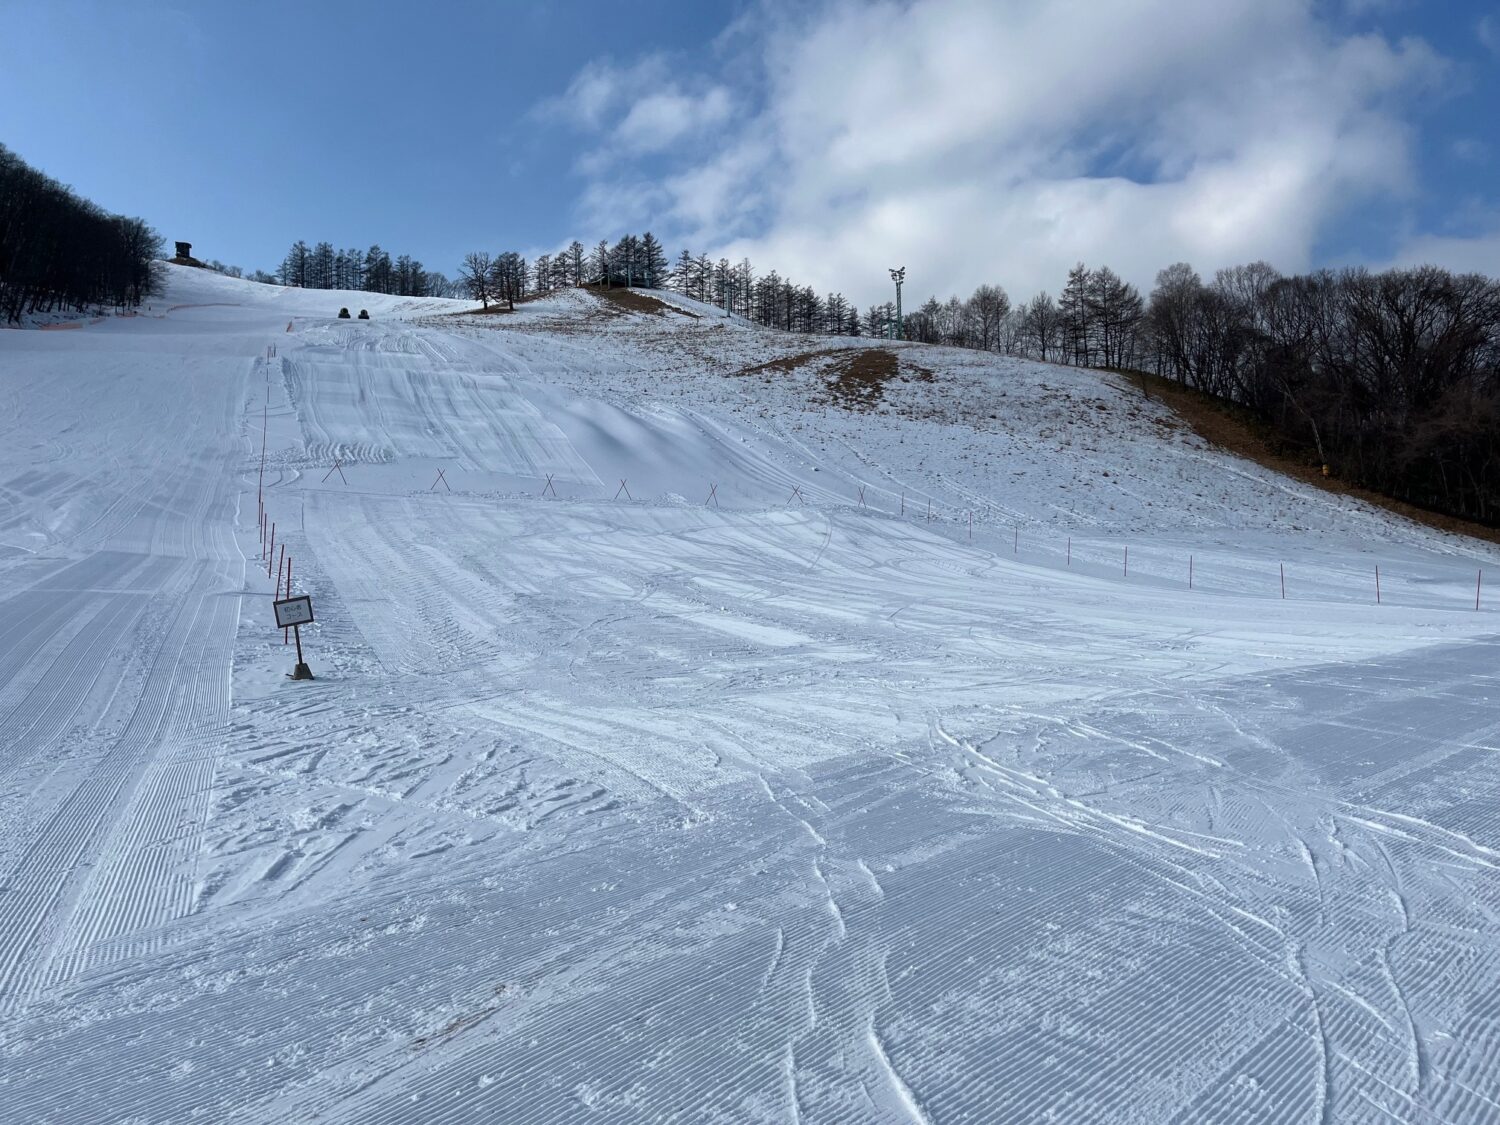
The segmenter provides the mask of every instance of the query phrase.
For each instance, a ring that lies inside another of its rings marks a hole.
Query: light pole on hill
[[[894,328],[896,339],[904,339],[904,325],[902,313],[901,291],[905,273],[905,266],[898,269],[890,269],[890,275],[895,284],[896,290],[896,317]]]

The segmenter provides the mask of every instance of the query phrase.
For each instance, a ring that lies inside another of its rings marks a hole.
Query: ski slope
[[[167,294],[146,312],[65,331],[0,331],[0,1122],[1500,1121],[1500,626],[1473,589],[1494,548],[1414,526],[1205,448],[1134,391],[1096,373],[908,345],[872,410],[852,410],[831,387],[833,356],[776,367],[789,356],[862,344],[765,333],[686,300],[645,316],[577,291],[480,317],[458,303],[276,289],[170,266]],[[318,618],[302,635],[316,681],[293,684],[257,530],[257,487]],[[333,320],[339,305],[370,308],[371,322]]]

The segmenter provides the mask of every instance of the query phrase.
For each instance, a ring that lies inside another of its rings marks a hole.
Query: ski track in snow
[[[1500,1116],[1500,743],[1492,678],[1500,631],[1472,606],[1472,567],[1494,564],[1486,547],[1415,528],[1204,449],[1107,377],[992,357],[916,349],[937,381],[891,384],[871,414],[829,407],[817,368],[739,374],[768,359],[857,341],[811,341],[755,330],[675,297],[685,315],[618,316],[587,294],[565,293],[496,317],[447,316],[457,303],[288,291],[172,268],[167,313],[0,340],[0,773],[0,1121],[891,1121],[1478,1121]],[[317,681],[290,685],[255,526],[263,421],[268,510],[318,615],[303,637]],[[340,303],[370,307],[369,324],[330,319]],[[1375,609],[1364,584],[1379,561],[1386,604]]]

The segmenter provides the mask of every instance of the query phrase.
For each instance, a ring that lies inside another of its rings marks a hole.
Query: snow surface
[[[839,405],[825,357],[791,371],[750,367],[801,352],[859,345],[763,332],[686,301],[665,316],[629,315],[577,291],[481,317],[458,303],[274,289],[174,266],[165,302],[66,332],[0,332],[0,1121],[300,1121],[1500,1121],[1500,628],[1473,600],[1478,567],[1500,569],[1489,546],[1425,530],[1205,448],[1134,391],[1094,373],[902,344],[903,375],[870,412]],[[303,638],[316,681],[293,684],[255,529],[263,420],[268,510],[318,616]],[[332,319],[340,304],[371,309],[370,323]]]

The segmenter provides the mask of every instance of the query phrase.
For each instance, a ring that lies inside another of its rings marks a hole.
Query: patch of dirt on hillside
[[[873,408],[883,396],[886,383],[900,377],[900,364],[896,355],[891,349],[873,348],[845,352],[830,365],[828,388],[829,399],[851,409],[866,410]]]
[[[492,297],[491,302],[487,307],[476,310],[468,310],[437,315],[457,317],[475,315],[493,315],[508,314],[515,311],[505,299]],[[554,295],[550,293],[545,294],[533,293],[514,299],[513,304],[518,307]]]
[[[772,360],[742,369],[734,374],[745,376],[770,373],[788,374],[806,365],[828,357],[841,354],[846,349],[822,349],[793,355]]]
[[[811,365],[824,382],[822,401],[854,410],[870,410],[882,400],[887,384],[896,381],[933,381],[933,371],[900,356],[892,348],[836,348],[805,352],[772,360],[739,370],[738,375],[788,374]]]
[[[638,313],[660,316],[675,315],[700,320],[697,314],[678,308],[639,290],[631,288],[606,288],[590,286],[587,288],[607,306],[616,311],[616,315],[627,313]]]
[[[1500,544],[1500,530],[1423,509],[1323,474],[1320,465],[1286,451],[1246,411],[1167,379],[1142,372],[1115,372],[1145,396],[1163,402],[1185,426],[1209,444],[1238,455],[1277,472],[1332,493],[1356,498],[1426,526]]]

